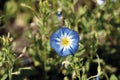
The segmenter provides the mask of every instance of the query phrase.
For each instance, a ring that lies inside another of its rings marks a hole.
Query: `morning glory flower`
[[[74,31],[69,29],[70,28],[61,28],[59,29],[54,33],[51,35],[50,42],[51,47],[56,51],[58,55],[63,56],[73,55],[78,49],[79,43],[80,38],[79,37],[78,33]]]

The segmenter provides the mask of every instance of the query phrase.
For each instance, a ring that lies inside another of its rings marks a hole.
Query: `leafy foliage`
[[[5,35],[0,37],[0,79],[3,80],[7,79],[12,80],[24,80],[22,79],[31,80],[59,80],[95,80],[96,77],[98,77],[102,80],[120,80],[120,58],[119,60],[120,52],[119,50],[120,46],[120,17],[119,19],[120,13],[120,4],[119,0],[108,0],[104,1],[104,4],[98,5],[97,1],[91,0],[92,1],[86,0],[16,0],[9,0],[4,2],[3,7],[4,5],[4,11],[2,8],[0,11],[0,33]],[[80,36],[79,48],[77,52],[76,52],[74,56],[60,57],[50,46],[50,38],[51,34],[55,32],[59,28],[63,26],[66,26],[71,29],[77,31]],[[56,15],[59,11],[61,12],[60,16]],[[5,33],[9,33],[6,37]],[[20,47],[18,45],[20,40]],[[24,46],[21,45],[24,44]]]

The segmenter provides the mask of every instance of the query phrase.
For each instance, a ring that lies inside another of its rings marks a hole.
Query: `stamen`
[[[62,46],[67,47],[68,46],[70,41],[69,40],[68,38],[62,38],[61,40],[61,44]]]

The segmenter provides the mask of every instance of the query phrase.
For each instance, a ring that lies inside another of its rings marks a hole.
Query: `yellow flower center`
[[[61,42],[62,46],[68,46],[69,44],[69,39],[68,38],[65,38],[61,39]]]

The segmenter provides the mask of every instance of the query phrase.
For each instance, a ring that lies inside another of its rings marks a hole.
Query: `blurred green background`
[[[90,77],[100,73],[100,80],[120,80],[120,0],[103,0],[103,3],[99,4],[98,0],[0,0],[0,80],[57,80],[95,80],[95,78],[90,79]],[[51,34],[55,32],[60,26],[66,26],[73,30],[77,31],[81,38],[80,43],[79,49],[74,57],[70,56],[66,57],[61,57],[57,55],[55,51],[51,48],[49,43]],[[56,15],[61,11],[61,17]],[[98,54],[99,58],[95,56]],[[100,68],[99,70],[98,65]]]

